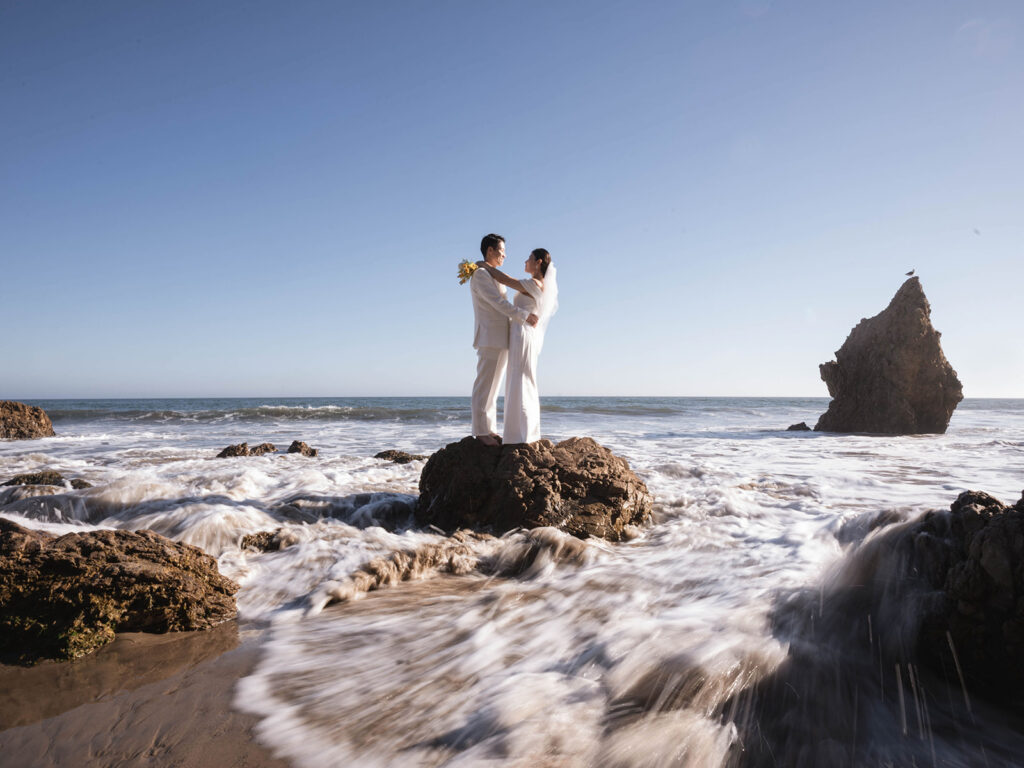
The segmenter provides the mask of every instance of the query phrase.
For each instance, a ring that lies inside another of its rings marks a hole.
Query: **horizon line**
[[[128,396],[124,395],[110,396],[56,396],[4,397],[0,399],[18,402],[27,402],[33,400],[163,400],[259,399],[276,400],[365,399],[470,399],[469,394],[447,395],[423,395],[417,394],[401,395],[259,395],[144,395]],[[552,394],[543,397],[551,398],[601,399],[606,398],[653,399],[814,399],[828,400],[833,398],[829,395],[759,395],[755,394],[739,395],[685,395],[673,394],[643,395],[625,394],[603,395],[576,395]],[[1024,396],[995,396],[973,395],[964,397],[962,401],[975,399],[996,400],[1022,400]]]

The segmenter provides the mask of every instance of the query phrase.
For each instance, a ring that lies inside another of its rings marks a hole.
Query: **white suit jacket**
[[[495,281],[485,269],[479,268],[474,273],[470,281],[471,293],[473,302],[475,325],[473,347],[479,348],[483,347],[505,349],[509,347],[510,319],[523,324],[529,315],[528,311],[517,308],[507,300],[505,286]]]

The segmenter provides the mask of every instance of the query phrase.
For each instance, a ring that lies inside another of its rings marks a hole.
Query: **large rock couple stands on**
[[[944,355],[939,342],[940,334],[930,323],[930,307],[917,276],[904,282],[886,309],[874,317],[861,320],[836,353],[836,360],[820,365],[820,373],[833,399],[826,413],[819,418],[815,430],[830,432],[862,432],[888,434],[945,433],[955,407],[963,397],[961,383]]]
[[[99,530],[58,536],[24,528],[0,517],[0,661],[30,662],[40,658],[68,659],[84,655],[112,640],[116,632],[158,632],[205,629],[235,616],[235,583],[219,573],[215,559],[194,546],[169,540],[150,531]]]
[[[637,527],[650,522],[651,498],[645,484],[631,471],[627,462],[590,438],[573,438],[554,445],[547,439],[528,444],[490,447],[470,436],[431,455],[421,474],[416,515],[418,522],[450,531],[460,528],[488,529],[499,534],[519,527],[530,528],[550,526],[582,538],[594,536],[616,541],[631,538],[637,533]]]
[[[55,436],[51,421],[42,408],[27,405],[23,403],[14,401],[0,401],[0,439],[30,439]]]

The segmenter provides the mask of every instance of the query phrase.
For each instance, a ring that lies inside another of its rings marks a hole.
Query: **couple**
[[[547,250],[534,249],[525,263],[527,278],[517,281],[500,270],[505,258],[505,240],[499,235],[488,233],[481,242],[480,249],[483,256],[470,281],[475,320],[474,346],[478,354],[477,373],[472,392],[472,434],[486,445],[529,443],[540,439],[540,407],[536,375],[538,359],[548,322],[558,308],[558,291],[555,267]],[[503,372],[506,376],[503,439],[497,435],[496,404],[499,385]],[[507,300],[505,285],[517,291],[512,304]]]

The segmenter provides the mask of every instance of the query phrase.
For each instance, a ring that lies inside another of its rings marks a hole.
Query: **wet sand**
[[[258,637],[250,633],[240,638],[235,622],[204,632],[159,635],[123,634],[108,646],[82,660],[66,663],[46,662],[30,668],[0,666],[0,763],[7,768],[29,768],[141,766],[187,768],[287,768],[287,763],[277,759],[256,742],[251,731],[257,719],[231,709],[236,681],[251,670],[258,656]]]

